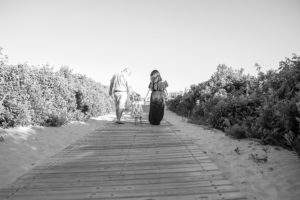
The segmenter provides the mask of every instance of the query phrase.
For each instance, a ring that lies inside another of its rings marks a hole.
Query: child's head
[[[138,94],[134,96],[134,101],[140,101],[141,100],[141,96]]]

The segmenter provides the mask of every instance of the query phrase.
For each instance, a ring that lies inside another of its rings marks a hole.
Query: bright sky
[[[254,64],[258,63],[262,66],[263,70],[278,69],[278,63],[286,57],[291,57],[293,53],[300,54],[300,0],[295,0],[0,0],[0,46],[4,48],[4,53],[8,55],[10,64],[22,63],[27,62],[34,65],[48,63],[56,69],[64,65],[68,66],[76,73],[85,74],[97,81],[107,85],[113,74],[125,67],[130,67],[132,71],[133,88],[142,95],[146,95],[150,73],[154,69],[158,69],[161,73],[163,79],[167,80],[170,86],[168,91],[176,91],[183,90],[193,84],[208,80],[215,71],[218,64],[223,64],[238,69],[243,67],[248,73],[254,73],[255,69]]]

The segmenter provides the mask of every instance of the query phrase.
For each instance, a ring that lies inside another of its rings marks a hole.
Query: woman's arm
[[[148,95],[150,91],[150,89],[149,89],[144,99],[146,101]]]

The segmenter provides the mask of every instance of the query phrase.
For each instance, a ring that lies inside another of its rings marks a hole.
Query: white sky
[[[300,0],[295,0],[92,0],[0,0],[0,46],[4,48],[4,53],[9,56],[9,63],[13,64],[27,62],[34,65],[48,63],[56,69],[64,65],[69,66],[74,72],[84,74],[108,86],[111,75],[125,67],[130,67],[132,71],[133,88],[144,96],[147,91],[150,73],[154,69],[159,69],[163,78],[170,84],[169,91],[176,91],[183,90],[193,84],[208,80],[215,71],[218,64],[225,64],[234,68],[245,68],[246,72],[255,73],[254,63],[258,63],[263,67],[263,71],[278,68],[278,63],[286,57],[291,57],[292,53],[300,54]]]

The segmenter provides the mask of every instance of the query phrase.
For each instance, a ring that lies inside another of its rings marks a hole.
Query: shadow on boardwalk
[[[185,200],[206,199],[245,199],[244,195],[240,193],[232,183],[224,178],[221,172],[192,140],[182,139],[176,132],[175,126],[165,121],[159,126],[153,126],[147,123],[135,125],[132,119],[127,118],[127,122],[123,126],[112,123],[85,136],[52,157],[46,162],[38,166],[18,179],[9,187],[0,190],[0,199],[14,199],[29,200],[54,199],[61,200],[90,199],[157,200],[168,200],[181,199]]]

